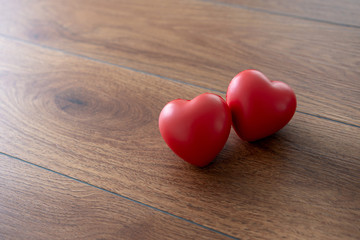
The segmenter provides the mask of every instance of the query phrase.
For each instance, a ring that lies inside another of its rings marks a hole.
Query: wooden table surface
[[[0,0],[0,239],[292,239],[360,239],[360,2],[356,0],[275,0],[170,0],[166,1],[124,0],[30,0]],[[239,72],[250,68],[259,69],[271,79],[287,82],[294,90],[298,101],[297,111],[289,124],[276,134],[255,143],[243,142],[232,130],[228,142],[212,164],[204,168],[196,168],[181,160],[167,147],[158,130],[158,115],[166,103],[177,98],[191,99],[204,92],[212,92],[224,97],[230,80]]]

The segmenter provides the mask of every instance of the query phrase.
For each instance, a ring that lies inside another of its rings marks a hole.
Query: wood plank
[[[2,155],[0,155],[0,239],[37,239],[117,239],[229,239],[229,238],[187,222],[154,210],[106,192],[65,177]]]
[[[158,131],[158,115],[165,104],[175,98],[192,98],[205,91],[200,88],[173,82],[128,70],[21,43],[16,43],[0,38],[0,76],[0,151],[13,155],[123,195],[239,238],[336,239],[355,239],[359,236],[360,214],[360,185],[358,177],[360,170],[360,128],[350,126],[297,113],[287,127],[274,136],[253,144],[243,142],[232,132],[228,142],[214,164],[204,169],[195,168],[177,158],[166,146]]]
[[[274,0],[270,1],[264,0],[205,0],[205,1],[234,4],[233,7],[243,7],[261,11],[272,12],[280,14],[292,15],[298,17],[306,18],[338,24],[348,25],[356,27],[360,27],[360,2],[357,0],[344,0],[340,1],[334,0],[329,0],[325,1],[319,0],[293,0],[289,1],[285,0]]]
[[[225,92],[230,81],[239,71],[250,68],[259,69],[272,79],[288,82],[297,94],[299,111],[322,116],[360,126],[360,92],[359,81],[360,29],[349,28],[288,17],[280,16],[191,0],[178,1],[170,0],[165,3],[161,0],[149,1],[140,0],[128,1],[105,1],[95,0],[91,1],[79,0],[48,1],[40,0],[26,1],[0,1],[0,33],[40,44],[57,48],[98,59],[198,85]]]

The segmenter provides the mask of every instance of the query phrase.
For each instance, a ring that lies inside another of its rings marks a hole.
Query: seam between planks
[[[126,66],[113,63],[98,59],[90,57],[85,55],[79,54],[48,46],[40,44],[10,36],[6,35],[0,33],[0,37],[11,40],[42,48],[57,52],[68,55],[84,59],[91,61],[120,68],[125,69],[146,75],[152,76],[173,82],[186,85],[200,88],[221,94],[226,94],[226,92],[221,91],[213,89],[190,83],[184,82],[180,80],[175,79],[148,72],[133,68]],[[353,127],[360,128],[360,125],[349,123],[343,121],[337,120],[319,115],[309,113],[301,111],[296,110],[297,113],[303,114],[309,116],[326,120]]]
[[[230,3],[219,2],[215,0],[195,0],[198,1],[205,2],[211,4],[229,7],[242,9],[255,12],[259,12],[274,15],[287,17],[304,20],[309,21],[322,23],[339,26],[350,28],[355,28],[359,29],[360,27],[359,25],[350,24],[335,22],[327,20],[318,19],[314,18],[301,16],[297,15],[289,14],[281,12],[273,11],[257,8],[245,6],[240,4]]]
[[[238,240],[240,239],[214,229],[195,222],[166,211],[155,207],[150,205],[120,194],[92,184],[87,182],[70,176],[53,170],[42,166],[14,156],[10,155],[6,153],[0,152],[0,155],[2,155],[10,158],[24,163],[38,168],[44,170],[64,177],[97,189],[102,191],[108,193],[140,205],[162,213],[170,216],[197,226],[202,228],[213,232],[229,238]]]

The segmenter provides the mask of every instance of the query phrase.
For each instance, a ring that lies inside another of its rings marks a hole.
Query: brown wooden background
[[[57,0],[0,0],[0,239],[360,239],[360,2],[356,0],[335,1],[309,0],[253,0],[170,0],[166,1],[124,0]],[[164,104],[176,98],[190,99],[204,92],[213,92],[225,97],[226,87],[235,74],[249,68],[259,69],[271,79],[286,82],[296,91],[298,102],[297,112],[288,126],[272,136],[256,143],[243,142],[232,131],[226,145],[213,164],[203,169],[195,168],[175,156],[163,141],[157,127],[158,116]]]

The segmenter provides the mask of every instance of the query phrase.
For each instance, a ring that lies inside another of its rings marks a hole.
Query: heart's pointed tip
[[[202,169],[203,169],[211,165],[213,165],[211,164],[215,161],[213,159],[211,162],[201,163],[202,164],[187,162],[190,164],[195,167]]]
[[[199,159],[195,160],[191,159],[193,160],[187,160],[182,158],[182,160],[186,161],[188,163],[193,166],[197,168],[202,169],[206,168],[210,166],[216,161],[216,157],[212,158],[211,160],[207,159],[202,161],[199,161]]]
[[[193,164],[191,165],[198,169],[203,170],[207,169],[213,164],[211,163],[207,163],[209,164],[202,165],[198,166],[200,165],[193,165]]]

